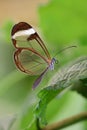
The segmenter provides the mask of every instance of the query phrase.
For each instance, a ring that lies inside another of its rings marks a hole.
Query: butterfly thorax
[[[54,65],[56,61],[55,57],[54,59],[53,57],[49,66],[50,71],[51,70],[54,70]]]

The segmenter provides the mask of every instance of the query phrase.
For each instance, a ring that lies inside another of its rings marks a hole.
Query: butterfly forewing
[[[32,26],[24,22],[21,22],[17,24],[13,27],[11,35],[12,35],[12,39],[13,43],[16,48],[27,47],[31,47],[29,48],[33,47],[35,50],[39,49],[41,54],[42,51],[49,60],[51,59],[51,58],[49,53],[45,45],[37,33],[32,27]]]
[[[35,39],[31,40],[27,41],[29,40],[23,41],[20,39],[21,40],[16,40],[16,44],[17,48],[30,48],[37,51],[40,55],[44,56],[45,59],[49,58],[47,56],[40,45],[39,45]]]

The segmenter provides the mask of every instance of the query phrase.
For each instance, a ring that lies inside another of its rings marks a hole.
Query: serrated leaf
[[[85,56],[83,57],[81,57],[72,64],[67,67],[62,69],[55,75],[51,81],[52,82],[49,84],[52,84],[50,85],[55,84],[59,87],[59,86],[66,87],[70,85],[73,87],[71,89],[76,91],[83,95],[85,97],[87,97],[87,57]]]
[[[51,100],[61,92],[64,88],[58,88],[50,86],[47,87],[41,90],[38,94],[38,96],[40,100],[39,100],[38,104],[35,109],[35,114],[36,118],[38,118],[42,125],[43,124],[47,124],[47,122],[45,116],[47,105]]]
[[[79,79],[81,82],[81,78],[84,82],[86,82],[87,72],[87,57],[86,56],[78,58],[75,62],[70,65],[67,66],[59,70],[55,76],[51,79],[50,84],[52,86],[57,85],[57,87],[67,87],[67,86],[72,84],[73,83],[77,82]]]
[[[61,94],[61,92],[70,86],[72,87],[78,85],[77,82],[81,82],[81,79],[85,85],[86,82],[87,84],[86,80],[87,82],[86,78],[87,80],[87,57],[83,57],[81,58],[80,58],[72,64],[64,68],[57,72],[57,74],[52,78],[49,86],[43,89],[38,93],[39,101],[35,109],[35,115],[36,119],[39,119],[40,124],[47,124],[46,118],[45,113],[46,115],[46,110],[47,106],[51,100],[52,101],[57,95]]]

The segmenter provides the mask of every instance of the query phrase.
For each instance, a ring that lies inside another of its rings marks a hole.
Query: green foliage
[[[51,2],[50,2],[44,6],[40,8],[39,7],[40,19],[40,23],[41,27],[43,30],[44,34],[48,41],[54,44],[58,44],[59,47],[64,44],[68,44],[70,42],[78,41],[79,39],[83,39],[81,40],[80,40],[80,44],[86,44],[87,38],[87,16],[86,18],[87,11],[86,4],[87,6],[87,1],[85,0],[81,1],[77,0],[69,0],[63,1],[65,0],[60,1],[56,0],[51,0]]]
[[[13,25],[13,22],[12,21],[7,21],[3,24],[2,28],[0,30],[2,35],[0,36],[0,39],[2,39],[0,40],[1,43],[1,40],[5,42],[10,43],[11,42],[11,29]],[[1,37],[2,36],[2,37]]]
[[[47,106],[49,103],[51,101],[58,95],[68,87],[70,87],[71,85],[72,89],[79,91],[80,86],[81,82],[80,84],[81,81],[83,83],[83,87],[81,84],[81,87],[82,89],[85,84],[85,92],[83,96],[87,97],[87,57],[83,57],[85,58],[81,58],[76,61],[76,62],[71,65],[67,67],[63,67],[65,68],[61,70],[55,75],[55,78],[54,76],[52,80],[51,78],[51,82],[50,86],[45,88],[39,92],[38,96],[40,100],[39,99],[38,105],[35,110],[36,118],[38,118],[40,120],[41,124],[46,124],[46,121],[45,114]],[[83,91],[81,91],[79,92],[83,94]]]
[[[41,123],[46,125],[47,124],[45,115],[47,107],[47,103],[48,105],[50,101],[54,98],[56,98],[54,97],[61,93],[61,91],[65,88],[58,88],[58,89],[52,86],[48,86],[50,87],[47,87],[40,91],[38,95],[39,99],[40,99],[37,106],[35,110],[35,115],[37,119],[39,119]]]
[[[0,66],[1,70],[0,71],[0,92],[1,100],[0,102],[2,109],[0,107],[0,112],[5,111],[4,108],[6,108],[7,114],[9,113],[11,107],[13,106],[12,110],[12,116],[16,115],[16,120],[12,123],[10,123],[9,128],[9,129],[14,130],[35,130],[36,128],[36,121],[38,118],[40,125],[46,124],[45,125],[50,122],[51,123],[58,120],[59,115],[62,115],[62,110],[64,110],[64,114],[69,112],[72,113],[76,112],[73,105],[72,104],[74,103],[73,99],[74,99],[76,102],[76,98],[75,96],[75,100],[72,93],[77,92],[84,97],[87,98],[87,42],[87,16],[86,18],[87,10],[87,1],[85,0],[81,1],[77,0],[68,0],[64,1],[64,0],[60,1],[56,0],[51,0],[50,2],[45,5],[40,7],[39,10],[40,21],[40,25],[45,37],[48,42],[49,50],[51,49],[51,54],[55,55],[58,51],[59,50],[67,46],[71,45],[77,45],[77,49],[75,50],[71,49],[60,54],[58,59],[60,63],[59,66],[57,63],[56,75],[55,73],[50,76],[49,77],[50,80],[49,85],[45,84],[45,88],[42,89],[39,87],[35,90],[32,93],[31,88],[32,84],[34,80],[34,77],[30,77],[25,75],[18,71],[15,71],[15,67],[14,63],[11,62],[13,57],[13,46],[12,44],[8,44],[6,43],[10,43],[11,39],[10,35],[12,26],[14,24],[11,22],[6,22],[0,30],[0,41],[1,45],[0,56],[1,61]],[[80,106],[81,99],[84,100],[82,97],[81,98],[77,100],[76,104],[77,108],[77,112],[84,110],[80,107],[84,107],[85,101],[82,101],[82,103]],[[67,94],[68,89],[73,90],[75,91],[70,91],[71,95]],[[77,57],[81,57],[77,60],[75,61],[73,60],[78,58]],[[40,84],[44,87],[43,82]],[[2,130],[4,127],[1,125]],[[58,96],[58,99],[54,97]],[[36,99],[37,96],[40,99]],[[4,103],[8,103],[5,106]],[[70,106],[72,106],[72,111],[70,107]],[[5,112],[3,112],[4,114],[5,116]],[[65,64],[67,63],[68,65]],[[87,106],[86,109],[87,111]],[[81,130],[83,129],[78,129]]]

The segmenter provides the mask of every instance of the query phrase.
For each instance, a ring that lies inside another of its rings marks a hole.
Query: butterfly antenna
[[[57,52],[54,56],[55,57],[60,53],[70,48],[76,48],[78,46],[69,46],[65,48],[64,48]]]

